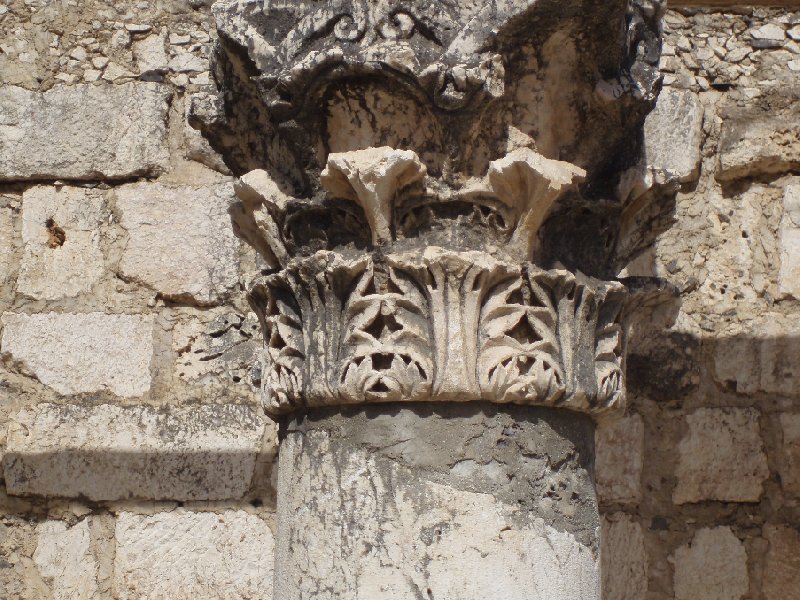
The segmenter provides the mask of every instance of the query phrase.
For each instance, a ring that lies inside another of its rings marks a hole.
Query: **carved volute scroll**
[[[216,87],[194,97],[192,118],[239,177],[235,187],[239,202],[230,209],[237,232],[259,253],[265,269],[252,280],[249,297],[264,330],[264,393],[268,410],[279,415],[302,407],[404,401],[471,401],[557,406],[592,413],[624,406],[626,287],[609,275],[610,251],[605,231],[570,240],[548,225],[573,214],[577,225],[615,220],[621,201],[609,195],[624,168],[636,155],[637,130],[657,95],[660,3],[648,0],[476,2],[368,0],[220,0],[214,5],[220,36],[215,59]],[[582,262],[558,250],[571,242],[592,259]]]

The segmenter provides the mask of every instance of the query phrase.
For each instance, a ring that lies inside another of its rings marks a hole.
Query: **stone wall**
[[[207,2],[201,0],[128,3],[17,1],[0,3],[0,456],[0,598],[272,598],[276,426],[259,409],[258,324],[243,299],[243,274],[259,269],[256,256],[233,235],[226,208],[233,199],[232,180],[223,163],[185,119],[190,97],[209,83],[207,54],[215,34]],[[620,184],[619,194],[630,197],[623,236],[616,243],[620,274],[662,276],[680,289],[680,301],[651,306],[634,329],[628,359],[629,411],[598,426],[596,478],[603,514],[604,589],[608,600],[800,599],[800,305],[800,12],[759,8],[722,12],[671,10],[665,19],[664,91],[645,128],[646,157]]]

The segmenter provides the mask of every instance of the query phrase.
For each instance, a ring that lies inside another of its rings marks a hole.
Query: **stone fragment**
[[[101,598],[98,587],[98,565],[91,550],[90,517],[71,527],[61,521],[45,521],[37,526],[38,541],[33,560],[41,576],[50,587],[53,600],[92,600]]]
[[[782,432],[782,460],[780,468],[781,482],[785,493],[789,496],[800,499],[800,414],[783,413],[779,416]]]
[[[180,509],[148,516],[121,512],[117,521],[113,587],[114,597],[122,600],[147,598],[151,600],[215,600],[222,597],[228,600],[272,600],[274,539],[269,526],[261,518],[243,511],[229,510],[218,513],[205,512],[195,513]]]
[[[749,32],[751,39],[751,43],[752,47],[761,49],[768,48],[777,48],[783,45],[786,35],[783,28],[773,23],[768,23],[758,28],[752,29]]]
[[[33,409],[24,410],[15,415],[10,423],[4,463],[6,484],[10,494],[67,497],[85,497],[96,502],[131,498],[173,500],[222,500],[242,497],[249,488],[266,423],[252,408],[242,405],[211,405],[164,409],[141,406],[126,408],[106,404],[97,406],[40,404]]]
[[[87,84],[55,87],[43,94],[12,86],[0,86],[0,180],[20,180],[50,178],[78,179],[121,178],[143,175],[156,175],[165,171],[169,164],[166,130],[166,119],[170,92],[168,87],[150,83],[137,82],[116,86],[99,86]]]
[[[182,51],[173,56],[169,63],[169,69],[176,73],[187,73],[200,72],[208,70],[209,64],[207,59],[197,56],[189,52]]]
[[[147,285],[163,296],[172,299],[190,300],[200,304],[212,304],[225,297],[238,280],[238,244],[227,212],[232,193],[232,186],[227,182],[216,185],[201,187],[148,183],[139,183],[123,186],[116,190],[117,207],[121,215],[121,224],[127,230],[129,238],[120,263],[120,272],[123,277]]]
[[[0,341],[0,355],[57,392],[63,395],[105,391],[124,397],[140,396],[149,391],[151,382],[150,363],[153,352],[153,320],[151,316],[96,313],[50,313],[32,315],[5,313],[0,319],[3,329]]]
[[[779,235],[780,253],[780,267],[778,283],[780,293],[790,295],[800,300],[800,180],[794,180],[785,187],[783,202],[783,216],[781,222]]]
[[[737,502],[758,502],[763,490],[763,481],[770,475],[763,447],[758,420],[759,412],[753,409],[721,408],[701,408],[686,417],[688,430],[678,447],[678,465],[676,469],[677,484],[673,493],[673,502],[680,504],[711,500]]]
[[[648,581],[647,577],[648,563],[642,527],[629,516],[621,513],[603,520],[601,537],[602,545],[601,557],[602,589],[602,597],[611,600],[640,600],[646,596]]]
[[[23,253],[18,280],[17,291],[31,298],[52,300],[64,297],[73,297],[91,290],[93,285],[99,281],[103,273],[104,263],[103,253],[100,246],[101,225],[106,217],[102,193],[97,191],[74,187],[36,186],[23,193],[22,228]]]
[[[169,57],[166,50],[167,39],[166,38],[166,30],[159,35],[151,35],[143,39],[133,43],[133,54],[141,76],[155,75],[164,73],[168,70]]]
[[[596,447],[595,472],[598,495],[601,502],[615,503],[634,503],[640,501],[641,491],[642,456],[644,441],[644,426],[642,418],[638,415],[634,414],[629,416],[611,420],[604,420],[599,423],[596,432],[595,449]]]
[[[674,567],[675,600],[741,600],[749,591],[749,582],[747,568],[747,555],[744,546],[729,527],[704,528],[696,532],[691,543],[677,549],[672,559]]]
[[[764,529],[764,536],[769,543],[769,549],[767,553],[763,578],[762,597],[766,600],[778,599],[783,600],[800,600],[800,536],[800,532],[796,529],[786,526],[767,525]]]

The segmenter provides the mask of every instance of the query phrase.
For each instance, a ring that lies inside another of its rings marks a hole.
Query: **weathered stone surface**
[[[785,493],[791,497],[800,499],[800,414],[784,413],[779,416],[782,435],[782,453],[780,469],[782,485]]]
[[[496,598],[523,600],[570,600],[599,597],[599,521],[587,462],[592,426],[586,417],[527,407],[505,407],[502,411],[490,405],[427,404],[364,408],[341,415],[336,410],[316,411],[288,423],[280,454],[275,597],[287,600],[303,598],[336,599]]]
[[[17,244],[14,220],[18,202],[16,199],[9,196],[4,197],[0,196],[0,286],[8,282],[12,276],[14,270],[14,251]]]
[[[85,85],[57,86],[47,92],[39,93],[12,86],[0,86],[0,180],[18,180],[52,178],[79,179],[120,178],[161,173],[168,168],[169,158],[166,140],[166,118],[170,93],[167,87],[151,83],[130,83],[125,85],[103,86]]]
[[[148,391],[151,383],[150,364],[153,351],[153,320],[151,316],[96,313],[56,313],[32,314],[5,313],[0,320],[3,325],[0,352],[3,357],[56,391],[64,395],[90,392],[107,391],[122,397],[140,396]]]
[[[603,520],[601,533],[602,549],[601,557],[602,589],[602,598],[609,600],[641,600],[646,597],[648,580],[647,576],[648,560],[641,526],[627,515],[617,514]]]
[[[134,42],[132,46],[133,55],[141,75],[146,77],[161,74],[167,71],[169,62],[169,56],[166,49],[167,43],[167,38],[166,29],[160,34],[155,34]]]
[[[691,543],[677,549],[672,560],[675,568],[674,583],[676,600],[740,600],[748,593],[749,585],[747,566],[747,554],[744,546],[728,526],[702,529],[696,532]]]
[[[96,501],[132,498],[186,500],[217,500],[239,498],[248,490],[264,431],[264,420],[251,408],[241,405],[208,405],[182,408],[160,409],[145,407],[124,408],[110,405],[88,406],[40,404],[34,409],[20,411],[10,422],[4,464],[6,483],[9,493],[17,495],[38,495],[88,498]]]
[[[780,255],[779,292],[800,299],[800,180],[796,180],[786,186],[784,191],[783,214],[781,222],[779,235]]]
[[[757,335],[760,339],[760,388],[768,393],[789,396],[800,396],[800,345],[798,341],[800,337],[800,323],[792,315],[787,318],[779,319],[767,318],[758,328]]]
[[[72,187],[39,186],[27,190],[23,195],[22,226],[23,255],[16,289],[21,293],[32,298],[50,300],[65,297],[73,297],[90,290],[103,274],[103,254],[100,244],[102,222],[107,218],[101,192]]]
[[[642,418],[636,414],[620,418],[604,420],[598,424],[595,445],[596,451],[595,468],[598,496],[601,502],[616,503],[637,503],[641,496],[641,479],[643,459],[644,435],[644,426]]]
[[[677,484],[673,493],[673,502],[680,504],[710,500],[740,502],[758,502],[763,490],[763,482],[770,474],[760,435],[759,412],[753,409],[725,408],[721,409],[701,408],[686,417],[688,430],[678,446]]]
[[[86,518],[71,527],[61,521],[45,521],[37,526],[38,541],[33,560],[40,574],[51,588],[53,600],[99,600],[101,596],[98,584],[98,565],[91,549],[90,518]]]
[[[273,600],[273,534],[266,522],[257,516],[241,511],[228,510],[219,513],[205,512],[195,513],[179,509],[147,516],[124,512],[120,513],[116,527],[116,549],[113,587],[114,597],[123,600],[146,599],[151,600],[214,600],[221,598],[232,600]]]
[[[234,235],[227,211],[231,196],[230,182],[201,187],[149,183],[140,183],[123,186],[116,190],[117,208],[121,215],[121,223],[129,235],[120,264],[121,275],[125,278],[145,284],[166,298],[192,301],[202,304],[211,304],[223,298],[238,281],[238,241]]]
[[[783,600],[800,600],[800,548],[800,533],[797,529],[787,526],[766,525],[764,529],[764,536],[769,543],[769,549],[766,556],[762,587],[763,599],[768,600],[776,599]]]

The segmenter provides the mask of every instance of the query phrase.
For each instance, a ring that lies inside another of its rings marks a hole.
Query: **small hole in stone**
[[[66,239],[64,230],[58,226],[52,218],[48,218],[45,224],[48,231],[48,246],[52,248],[62,247]]]

